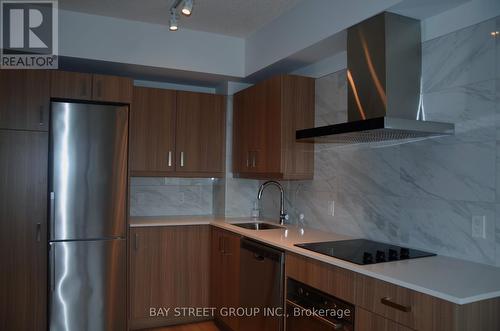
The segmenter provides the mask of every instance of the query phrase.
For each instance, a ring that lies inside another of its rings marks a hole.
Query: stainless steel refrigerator
[[[51,145],[49,256],[50,330],[78,331],[83,330],[126,330],[126,231],[128,106],[115,106],[83,103],[51,102],[50,146]]]

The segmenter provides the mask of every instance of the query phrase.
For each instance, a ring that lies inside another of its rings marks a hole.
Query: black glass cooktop
[[[433,256],[437,255],[427,252],[373,241],[364,239],[355,239],[351,240],[311,243],[297,244],[295,246],[326,255],[361,265],[394,261]]]

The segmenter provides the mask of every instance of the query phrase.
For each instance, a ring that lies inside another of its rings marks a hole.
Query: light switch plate
[[[335,215],[335,201],[333,200],[331,201],[330,201],[328,213],[330,217],[331,216],[334,217]]]
[[[472,237],[477,238],[481,238],[485,239],[486,237],[486,217],[484,216],[472,216]]]

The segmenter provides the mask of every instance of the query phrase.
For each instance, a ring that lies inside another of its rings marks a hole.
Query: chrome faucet
[[[261,201],[262,194],[265,188],[270,185],[273,185],[279,188],[280,192],[280,208],[279,225],[283,225],[286,219],[287,220],[288,219],[288,215],[284,209],[284,190],[282,186],[279,182],[275,181],[266,181],[260,186],[257,197],[259,201],[260,199]]]

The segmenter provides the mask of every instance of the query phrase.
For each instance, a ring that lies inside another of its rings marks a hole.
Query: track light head
[[[193,0],[184,0],[183,6],[181,10],[181,13],[186,16],[190,16],[192,14],[193,6]]]
[[[171,31],[177,31],[178,29],[178,23],[177,16],[174,10],[172,10],[170,14],[169,29]]]

